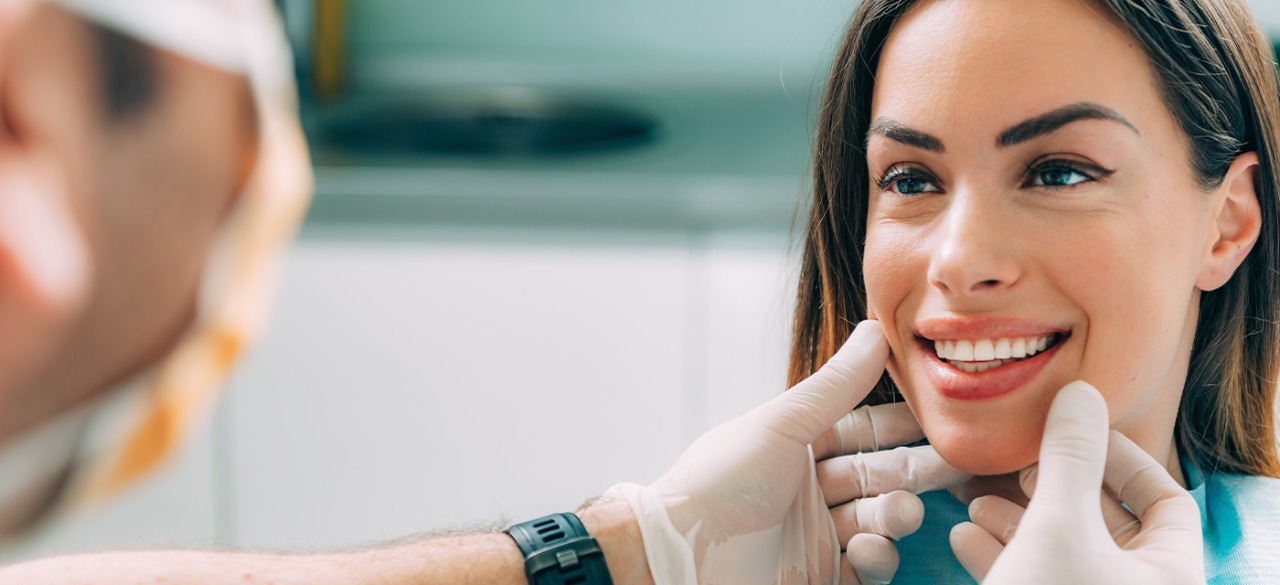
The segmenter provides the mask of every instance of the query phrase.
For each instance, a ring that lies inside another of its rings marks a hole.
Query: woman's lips
[[[1009,359],[1013,360],[982,371],[964,371],[938,357],[934,341],[918,338],[918,346],[929,382],[943,395],[951,399],[971,401],[991,399],[1009,394],[1026,385],[1050,362],[1070,337],[1064,333],[1047,334],[1052,338],[1045,349],[1021,359],[1016,359],[1016,351],[1010,358],[998,358],[981,355],[986,349],[977,349],[979,360],[964,354],[960,356],[970,363]],[[982,369],[970,366],[965,366],[971,370]],[[1005,355],[1002,350],[999,355]]]

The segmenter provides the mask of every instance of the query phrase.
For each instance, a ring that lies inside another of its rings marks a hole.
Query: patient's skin
[[[1173,439],[1175,418],[1189,360],[1201,291],[1221,286],[1250,249],[1257,230],[1253,153],[1240,155],[1221,187],[1206,192],[1196,184],[1185,135],[1163,102],[1154,72],[1127,30],[1081,0],[938,0],[922,2],[895,26],[878,65],[868,146],[871,192],[864,268],[871,317],[881,320],[894,354],[889,369],[937,450],[955,466],[982,475],[1006,474],[1036,462],[1046,412],[1056,391],[1071,380],[1083,379],[1098,387],[1108,402],[1113,427],[1128,435],[1182,480]],[[1057,335],[1058,344],[1037,357],[972,375],[939,360],[931,340],[984,339]],[[1000,136],[1024,121],[1071,106],[1091,114],[1042,134],[1001,146]]]

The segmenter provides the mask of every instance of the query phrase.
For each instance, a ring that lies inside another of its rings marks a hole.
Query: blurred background
[[[698,434],[783,390],[796,263],[796,213],[805,197],[810,129],[829,56],[855,3],[848,0],[614,0],[433,0],[287,0],[279,2],[297,57],[303,116],[315,162],[316,200],[287,266],[271,332],[238,370],[213,420],[169,469],[109,508],[67,519],[12,555],[16,558],[73,550],[146,546],[229,546],[306,551],[372,543],[434,530],[515,521],[573,508],[618,481],[652,482]],[[1280,0],[1250,0],[1270,35],[1280,40]]]

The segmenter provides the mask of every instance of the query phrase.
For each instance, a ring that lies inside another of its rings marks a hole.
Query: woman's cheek
[[[903,323],[898,323],[898,316],[909,319],[910,315],[902,315],[901,310],[906,300],[911,296],[912,288],[915,284],[924,282],[923,275],[925,268],[912,261],[916,254],[906,246],[896,245],[902,235],[891,229],[869,229],[863,256],[863,281],[866,288],[868,318],[880,321],[893,351],[891,363],[903,347],[899,336]]]

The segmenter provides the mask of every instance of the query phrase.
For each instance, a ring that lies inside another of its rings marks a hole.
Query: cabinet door
[[[475,237],[388,243],[306,239],[291,253],[271,334],[235,378],[226,411],[228,418],[229,519],[225,539],[229,544],[300,549],[375,541],[446,527],[498,520],[517,520],[574,507],[618,481],[651,481],[677,456],[687,440],[683,396],[689,383],[687,356],[689,250],[680,241],[635,243],[607,237],[576,241]]]

